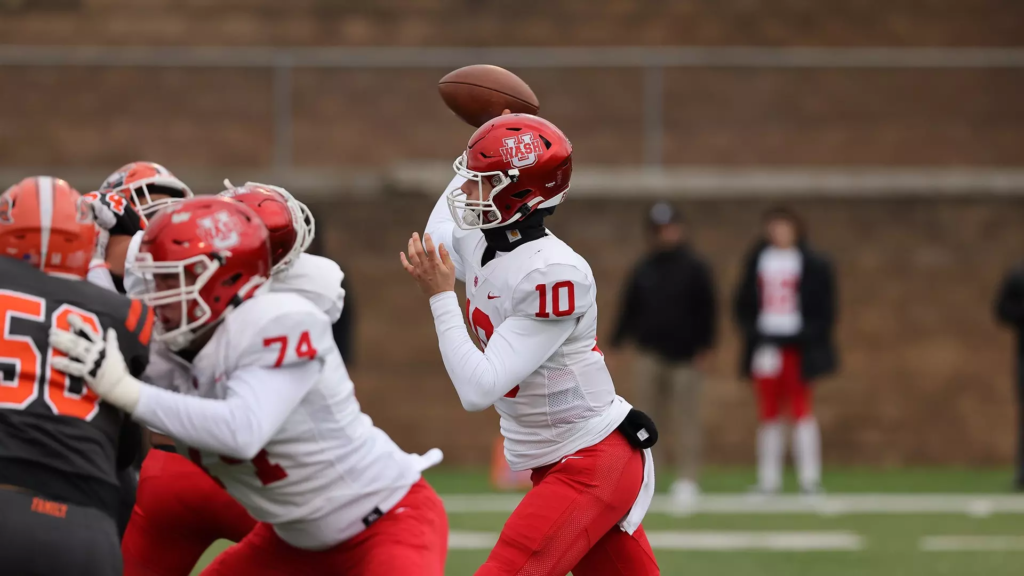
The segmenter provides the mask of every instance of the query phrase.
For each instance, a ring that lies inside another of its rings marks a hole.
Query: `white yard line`
[[[1024,536],[1004,535],[998,535],[972,536],[927,536],[920,539],[918,545],[920,550],[931,552],[994,551],[1024,551]]]
[[[724,551],[747,550],[786,551],[852,551],[861,550],[864,546],[864,539],[856,533],[835,531],[807,532],[779,531],[763,532],[703,531],[652,531],[646,533],[653,548],[669,550],[693,550]]]
[[[759,532],[725,531],[648,531],[647,535],[652,547],[659,550],[724,551],[780,551],[801,552],[824,551],[857,551],[864,548],[864,540],[859,534],[837,531],[813,532],[772,531]],[[498,539],[498,532],[454,530],[449,535],[449,550],[490,550]]]
[[[832,494],[814,497],[787,495],[769,497],[740,494],[727,495],[702,495],[693,509],[682,510],[675,507],[666,495],[655,496],[649,512],[657,514],[678,514],[687,513],[725,515],[778,514],[823,515],[888,514],[961,514],[980,517],[996,514],[1024,514],[1024,496],[996,494]],[[517,494],[476,494],[472,495],[447,495],[443,497],[447,511],[452,514],[495,513],[510,513],[523,497]]]

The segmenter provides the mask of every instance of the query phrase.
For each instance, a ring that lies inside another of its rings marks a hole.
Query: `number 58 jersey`
[[[524,470],[549,464],[605,438],[617,428],[630,409],[630,405],[617,395],[603,355],[597,345],[597,326],[596,285],[589,263],[553,234],[524,244],[481,265],[487,243],[480,231],[467,232],[456,229],[453,233],[452,246],[465,275],[467,317],[471,328],[483,346],[507,319],[517,317],[556,322],[575,322],[569,335],[538,368],[494,404],[499,415],[506,456],[512,470]]]
[[[376,510],[386,511],[401,499],[420,477],[420,471],[433,463],[426,457],[405,453],[361,411],[353,386],[334,342],[329,318],[310,301],[294,293],[263,291],[228,314],[189,366],[162,348],[152,361],[145,379],[157,385],[190,395],[231,401],[233,397],[251,394],[277,395],[276,386],[297,386],[307,391],[288,400],[296,403],[264,446],[250,459],[242,460],[239,454],[219,454],[179,445],[179,450],[217,479],[256,519],[272,524],[279,535],[292,546],[312,550],[330,547],[358,533]],[[267,382],[250,381],[244,389],[239,382],[270,373]],[[281,370],[261,370],[245,372],[250,368]]]
[[[69,329],[68,318],[74,314],[99,331],[115,328],[121,350],[132,374],[141,376],[148,362],[148,344],[153,330],[154,312],[140,303],[86,282],[48,275],[27,263],[0,256],[0,427],[0,483],[22,487],[54,500],[96,508],[117,517],[119,490],[116,462],[135,457],[131,446],[121,446],[121,433],[127,418],[118,408],[104,402],[78,378],[72,378],[52,367],[52,359],[61,353],[48,345],[48,333],[51,328]]]

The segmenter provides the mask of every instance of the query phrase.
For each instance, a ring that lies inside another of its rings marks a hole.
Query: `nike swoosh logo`
[[[566,456],[568,457],[563,458],[560,463],[564,463],[566,460],[573,459],[583,459],[583,457],[570,456]]]
[[[490,300],[501,298],[501,296],[496,296],[489,292],[487,296],[487,299]]]

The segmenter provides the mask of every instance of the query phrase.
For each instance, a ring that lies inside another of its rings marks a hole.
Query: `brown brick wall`
[[[995,324],[991,306],[1004,270],[1024,255],[1024,201],[1013,199],[944,200],[806,200],[793,204],[809,221],[813,243],[833,257],[838,271],[841,307],[838,337],[843,366],[839,375],[820,384],[817,407],[823,430],[826,461],[853,464],[992,464],[1009,462],[1013,447],[1012,347],[1010,334]],[[353,283],[357,311],[358,363],[354,372],[358,395],[368,412],[406,448],[423,450],[435,445],[445,449],[451,463],[485,462],[491,439],[498,433],[494,411],[472,414],[463,412],[441,363],[427,302],[399,265],[397,255],[411,231],[422,228],[431,203],[419,197],[396,197],[385,200],[354,200],[318,206],[318,227]],[[643,203],[575,200],[562,207],[549,225],[591,262],[599,284],[600,335],[609,335],[617,309],[618,291],[630,266],[643,250]],[[704,406],[708,461],[719,463],[750,463],[753,454],[754,406],[749,387],[736,378],[737,337],[723,306],[721,338]],[[685,204],[699,250],[711,260],[723,305],[730,300],[743,254],[747,249],[766,203],[758,201],[702,201]],[[620,392],[630,397],[630,353],[605,350]]]
[[[1024,70],[955,71],[855,71],[851,70],[755,71],[674,70],[666,72],[664,161],[668,164],[713,165],[1024,165],[1024,117],[1019,112],[1024,96]],[[272,159],[272,74],[263,70],[95,68],[0,68],[0,166],[116,166],[136,158],[154,158],[171,167],[266,167]],[[465,144],[470,128],[453,118],[436,93],[436,81],[446,70],[296,70],[293,76],[294,160],[298,166],[380,168],[408,160],[451,160]],[[578,162],[634,165],[642,160],[642,80],[640,70],[530,70],[521,71],[542,99],[542,113],[564,129],[574,143]]]
[[[517,3],[497,0],[364,0],[340,2],[336,0],[239,0],[9,0],[0,4],[0,32],[9,44],[206,45],[528,45],[977,45],[986,46],[1019,45],[1024,35],[1024,5],[1015,0],[705,0],[567,0]]]

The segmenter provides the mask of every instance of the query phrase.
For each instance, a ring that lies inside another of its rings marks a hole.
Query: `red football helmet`
[[[283,188],[269,185],[249,182],[237,188],[225,179],[226,190],[219,194],[243,203],[253,209],[267,227],[269,232],[273,268],[272,275],[286,271],[309,246],[315,234],[315,222],[308,208]]]
[[[223,197],[207,196],[183,200],[156,215],[146,229],[133,267],[146,282],[142,293],[134,294],[156,310],[163,330],[157,337],[176,350],[186,347],[197,334],[214,325],[238,305],[253,295],[255,290],[266,281],[270,274],[271,262],[267,229],[255,212],[247,206]]]
[[[97,232],[88,203],[66,181],[48,176],[38,176],[25,179],[6,190],[0,197],[0,255],[27,262],[49,274],[82,279],[87,275],[89,263],[94,250]]]
[[[538,208],[552,207],[562,202],[568,189],[572,170],[572,144],[558,128],[543,118],[526,114],[511,114],[498,117],[481,126],[472,136],[466,150],[454,163],[455,172],[469,181],[476,181],[480,196],[471,200],[461,188],[447,191],[447,200],[456,223],[463,229],[483,229],[503,226],[522,219]]]
[[[163,166],[152,162],[139,161],[130,163],[122,167],[109,176],[100,187],[99,192],[116,192],[129,199],[145,221],[161,209],[171,204],[194,196],[190,189]],[[154,200],[151,195],[160,194],[169,197]]]

